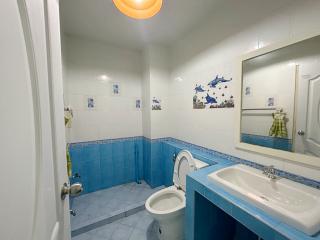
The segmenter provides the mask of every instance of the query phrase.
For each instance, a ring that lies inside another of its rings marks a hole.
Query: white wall
[[[192,110],[193,89],[199,79],[212,79],[217,73],[235,77],[237,57],[261,46],[287,39],[298,34],[320,32],[320,1],[305,0],[281,9],[273,9],[266,12],[260,1],[249,7],[245,4],[236,8],[227,8],[209,18],[199,27],[179,41],[172,47],[172,65],[169,89],[169,100],[170,104],[169,111],[171,136],[183,140],[197,144],[263,164],[268,165],[272,164],[281,169],[311,178],[320,180],[319,170],[278,159],[274,159],[264,156],[235,149],[235,138],[236,114],[235,109],[222,109]],[[240,79],[234,79],[235,89],[235,104],[239,104],[238,88],[240,87]],[[176,81],[178,77],[184,81]]]
[[[170,75],[169,70],[169,53],[167,48],[160,46],[149,45],[144,51],[144,103],[146,107],[143,110],[144,136],[151,138],[156,138],[167,137],[170,135],[168,114],[169,104],[168,100],[169,84]],[[151,102],[154,97],[162,101],[161,102],[162,110],[151,110]]]
[[[142,55],[140,52],[111,46],[98,42],[83,40],[69,36],[66,36],[64,40],[65,59],[64,63],[65,67],[65,105],[69,105],[73,108],[74,116],[72,127],[67,132],[68,142],[74,142],[94,140],[135,136],[142,136],[142,111],[135,108],[135,99],[142,99]],[[93,96],[96,100],[96,108],[93,110],[88,110],[86,106],[86,101],[88,96]],[[120,83],[120,96],[112,96],[111,82]],[[101,79],[101,75],[106,75],[109,79]]]
[[[143,135],[144,136],[151,139],[151,107],[150,86],[150,68],[149,53],[147,49],[146,48],[143,52],[143,75],[142,96],[142,104],[143,102],[142,115]]]

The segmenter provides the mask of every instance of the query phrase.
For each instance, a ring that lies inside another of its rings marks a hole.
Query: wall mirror
[[[239,147],[293,160],[296,159],[299,161],[306,160],[313,165],[320,166],[320,53],[320,36],[316,36],[310,38],[285,43],[259,50],[246,56],[241,59],[241,105],[240,114]]]

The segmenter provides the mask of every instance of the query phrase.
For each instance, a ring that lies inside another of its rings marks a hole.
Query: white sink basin
[[[320,190],[315,189],[302,184],[297,183],[287,179],[282,178],[275,180],[271,180],[260,171],[254,168],[239,164],[219,170],[208,175],[208,178],[219,185],[228,192],[242,199],[247,201],[283,222],[294,227],[299,230],[309,235],[313,235],[320,230]]]

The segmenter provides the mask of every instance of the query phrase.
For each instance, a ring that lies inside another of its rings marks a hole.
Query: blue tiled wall
[[[178,154],[180,150],[178,148],[166,143],[163,143],[163,148],[162,155],[164,163],[163,184],[166,186],[171,186],[173,183],[173,175],[174,167],[173,156]]]
[[[151,163],[150,159],[151,153],[151,142],[149,139],[145,138],[143,138],[143,176],[145,181],[150,185],[151,185]]]
[[[163,185],[169,186],[172,185],[173,169],[174,164],[172,160],[173,154],[177,154],[181,149],[176,148],[167,144],[160,140],[152,140],[142,137],[131,138],[80,143],[74,143],[70,145],[70,153],[72,161],[72,169],[74,174],[77,173],[81,176],[81,179],[76,179],[72,181],[82,181],[84,188],[84,193],[88,193],[118,185],[134,181],[137,179],[144,180],[152,187],[157,187]]]
[[[161,141],[152,141],[151,144],[151,154],[150,158],[151,164],[151,186],[154,187],[160,186],[163,185],[164,181],[163,182],[164,170],[164,161],[162,161],[162,145]]]
[[[70,145],[70,150],[73,166],[73,173],[79,173],[85,189],[85,193],[91,192],[121,184],[134,181],[138,178],[144,180],[152,187],[157,187],[161,185],[169,186],[173,184],[172,180],[174,163],[173,160],[173,155],[179,153],[183,148],[191,151],[194,157],[210,164],[215,164],[212,160],[212,155],[221,162],[228,160],[229,161],[246,164],[261,169],[262,165],[221,153],[192,144],[171,138],[157,139],[152,140],[144,137],[134,137],[132,138],[97,141],[82,143],[74,143]],[[277,170],[278,175],[283,176],[308,185],[319,188],[320,184],[315,181]]]
[[[78,172],[82,179],[76,179],[76,181],[81,181],[84,187],[84,193],[93,192],[102,189],[134,181],[138,178],[143,179],[144,170],[143,167],[143,140],[141,136],[136,138],[131,138],[112,140],[88,142],[86,143],[76,143],[70,145],[70,153],[72,161],[72,169],[74,174]]]
[[[143,155],[144,173],[144,180],[152,187],[157,187],[163,185],[169,186],[172,185],[173,169],[173,164],[172,157],[174,153],[178,151],[177,149],[168,145],[160,139],[155,140],[151,140],[147,138],[143,138],[143,142],[144,150],[143,148],[144,157]]]
[[[288,151],[292,151],[292,139],[278,138],[273,137],[256,135],[248,134],[241,134],[241,141],[246,143],[251,144],[277,149]]]
[[[72,169],[74,174],[77,173],[81,176],[81,179],[76,179],[71,181],[82,181],[84,188],[84,193],[88,193],[118,185],[134,181],[137,179],[144,180],[152,187],[157,187],[163,185],[169,186],[172,185],[173,165],[172,157],[174,153],[179,151],[173,147],[170,147],[165,144],[167,150],[163,151],[164,143],[160,140],[152,140],[142,137],[129,138],[79,143],[74,143],[70,145],[70,153],[72,161]]]

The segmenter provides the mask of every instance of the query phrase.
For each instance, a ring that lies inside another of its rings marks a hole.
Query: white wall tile
[[[142,136],[142,115],[141,111],[135,109],[135,100],[142,97],[142,56],[140,52],[115,47],[93,41],[82,40],[68,35],[65,39],[65,52],[64,56],[65,60],[65,75],[64,79],[66,87],[65,92],[65,104],[71,106],[74,111],[74,116],[72,127],[66,131],[69,142],[74,142],[96,140],[100,139],[138,136]],[[112,93],[112,82],[120,83],[120,95],[115,97]],[[87,97],[94,97],[95,101],[95,109],[91,110],[87,108]],[[106,75],[106,79],[102,79],[100,75]]]

